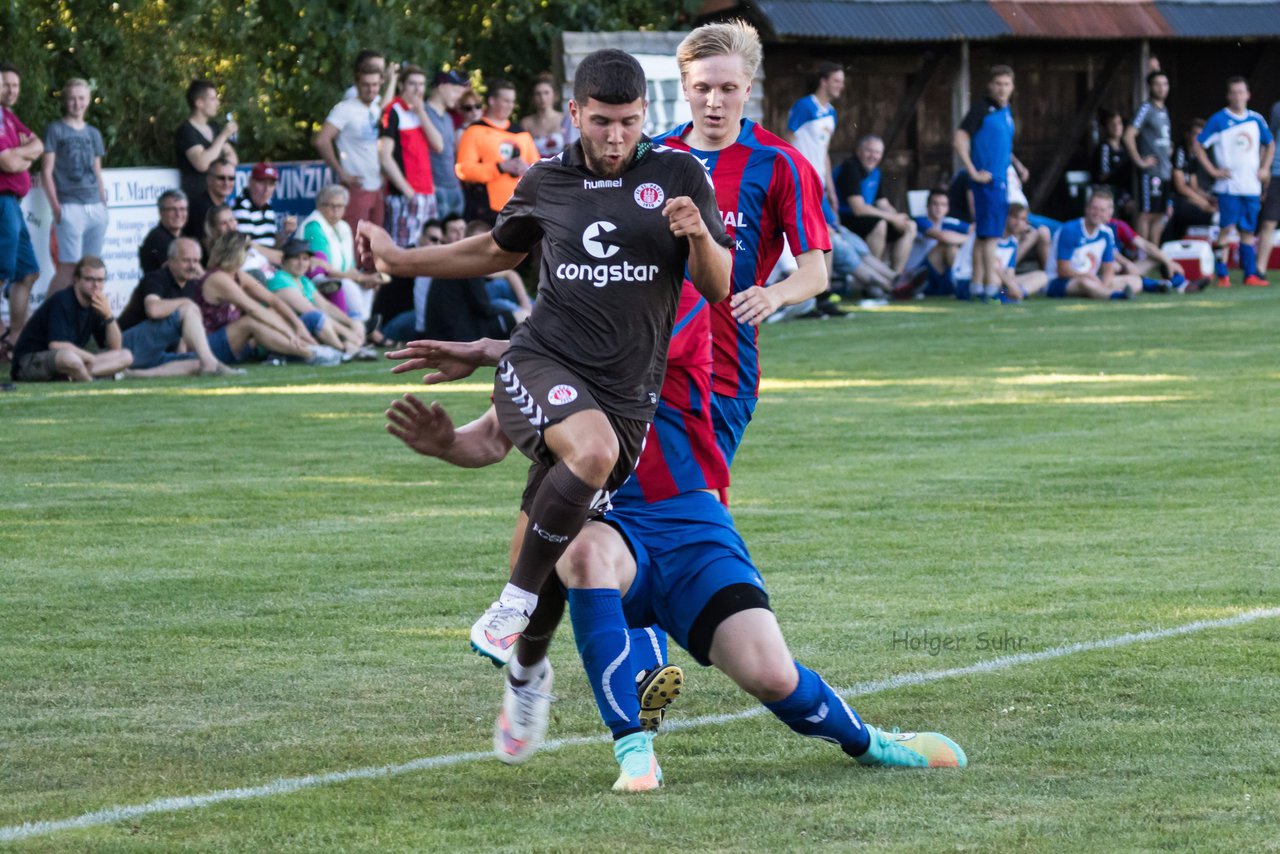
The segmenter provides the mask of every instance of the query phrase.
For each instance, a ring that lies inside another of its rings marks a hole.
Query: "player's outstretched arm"
[[[488,275],[516,267],[525,257],[524,253],[510,252],[502,249],[489,233],[473,236],[452,244],[411,248],[397,247],[385,230],[369,222],[361,221],[358,227],[356,239],[356,256],[361,269],[373,268],[380,272],[399,277],[430,276],[438,278],[468,278]]]
[[[796,257],[797,269],[791,275],[769,287],[751,287],[733,294],[731,298],[732,313],[738,322],[759,326],[770,315],[784,306],[797,304],[827,291],[829,280],[824,250],[812,249]]]
[[[430,340],[409,341],[404,348],[386,353],[387,359],[402,360],[400,364],[393,366],[391,372],[398,373],[435,368],[435,372],[424,375],[423,384],[435,384],[463,379],[471,375],[478,367],[495,366],[510,343],[506,341],[485,338],[467,342],[454,342]]]
[[[434,402],[428,407],[412,394],[405,394],[403,398],[392,402],[385,414],[388,418],[387,431],[418,453],[438,458],[453,465],[466,468],[478,468],[500,462],[513,447],[499,427],[495,409],[491,406],[482,416],[462,427],[455,429],[451,418],[439,403]]]
[[[663,208],[663,213],[668,219],[671,232],[678,237],[686,237],[689,242],[688,266],[690,278],[696,289],[711,303],[719,302],[729,296],[731,285],[731,275],[732,261],[730,253],[713,239],[704,222],[698,205],[688,196],[678,196],[669,200]]]

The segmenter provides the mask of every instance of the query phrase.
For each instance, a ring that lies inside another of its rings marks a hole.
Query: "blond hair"
[[[676,55],[682,77],[687,73],[689,64],[697,60],[721,56],[739,56],[742,60],[748,79],[753,79],[762,60],[763,51],[757,30],[748,22],[736,20],[707,24],[694,29],[679,44]]]
[[[210,247],[207,264],[209,270],[219,270],[227,272],[238,272],[243,265],[247,256],[250,240],[248,235],[235,231],[229,231],[218,236]]]

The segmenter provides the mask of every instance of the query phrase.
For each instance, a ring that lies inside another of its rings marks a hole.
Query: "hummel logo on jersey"
[[[616,226],[606,221],[597,221],[588,226],[583,233],[583,244],[585,249],[594,257],[601,259],[606,259],[611,257],[619,251],[619,246],[610,238],[601,239],[601,235],[615,231]]]
[[[599,179],[595,180],[583,179],[583,188],[588,190],[610,188],[621,188],[623,185],[623,181],[620,177],[616,179]]]

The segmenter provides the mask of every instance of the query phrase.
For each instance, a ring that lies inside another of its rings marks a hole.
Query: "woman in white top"
[[[555,109],[557,100],[554,84],[554,79],[549,73],[543,73],[536,78],[530,94],[531,113],[523,118],[520,123],[521,128],[531,134],[541,157],[551,157],[563,150],[567,144],[576,139],[571,122],[566,114]]]
[[[340,184],[330,184],[322,188],[316,196],[316,210],[303,221],[303,239],[307,241],[316,257],[315,265],[324,269],[328,278],[341,280],[341,307],[352,317],[364,323],[370,320],[376,288],[384,281],[378,273],[363,273],[356,266],[353,235],[349,224],[342,219],[349,200],[349,191]]]

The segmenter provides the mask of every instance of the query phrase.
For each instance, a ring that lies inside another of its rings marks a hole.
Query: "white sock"
[[[508,583],[504,588],[499,598],[499,603],[504,607],[520,609],[526,616],[531,615],[538,602],[538,595]]]
[[[546,658],[541,659],[533,665],[526,666],[521,664],[516,656],[513,656],[508,663],[509,675],[511,682],[525,684],[538,678],[544,673],[546,666]]]

